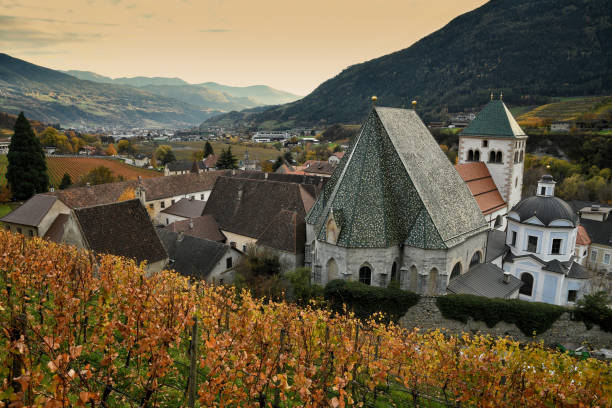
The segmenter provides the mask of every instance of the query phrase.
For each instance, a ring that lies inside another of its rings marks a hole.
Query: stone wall
[[[549,330],[535,337],[526,336],[513,324],[501,322],[490,328],[483,322],[470,319],[467,324],[454,320],[444,318],[436,306],[436,297],[422,297],[416,305],[410,308],[406,314],[400,319],[400,325],[409,329],[417,327],[423,330],[439,329],[447,334],[459,334],[463,333],[478,334],[489,334],[495,336],[509,336],[518,341],[523,342],[542,341],[547,345],[561,344],[569,348],[576,347],[584,344],[593,350],[603,348],[612,349],[612,333],[608,333],[595,326],[589,331],[583,323],[570,320],[569,313],[565,313],[555,322]]]

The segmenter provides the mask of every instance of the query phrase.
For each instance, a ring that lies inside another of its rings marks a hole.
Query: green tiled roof
[[[520,127],[502,100],[493,100],[488,103],[476,117],[459,135],[465,136],[467,135],[474,136],[488,136],[510,138],[522,137],[526,135]]]
[[[307,223],[315,225],[317,239],[326,240],[326,223],[332,213],[340,229],[336,244],[344,247],[367,248],[384,248],[403,243],[415,247],[429,249],[442,249],[454,246],[475,233],[485,230],[487,224],[469,190],[420,119],[413,110],[398,109],[378,107],[372,110],[350,150],[344,157],[306,218]]]

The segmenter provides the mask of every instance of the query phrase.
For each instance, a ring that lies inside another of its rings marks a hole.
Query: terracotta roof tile
[[[592,241],[591,240],[588,233],[583,225],[579,225],[577,231],[576,245],[590,245]]]
[[[506,202],[504,201],[495,184],[485,163],[483,162],[472,162],[474,163],[457,164],[455,168],[468,187],[483,214],[489,214],[506,206]]]

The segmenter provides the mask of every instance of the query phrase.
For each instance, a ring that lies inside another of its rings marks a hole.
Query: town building
[[[223,234],[219,226],[213,217],[209,215],[204,215],[181,221],[175,221],[164,228],[173,232],[182,233],[200,238],[223,243],[227,243],[227,239]]]
[[[306,218],[307,227],[306,262],[312,266],[312,281],[322,285],[334,279],[348,279],[379,286],[386,286],[390,280],[400,280],[402,287],[424,294],[444,294],[450,278],[466,273],[472,265],[484,262],[488,224],[470,191],[414,110],[374,107],[370,113],[347,156],[340,163]]]
[[[505,242],[508,249],[502,260],[503,270],[524,282],[519,291],[519,299],[542,302],[560,305],[572,305],[579,299],[590,292],[588,271],[576,261],[575,252],[579,223],[579,217],[568,203],[554,196],[555,183],[552,177],[547,175],[542,177],[538,184],[536,195],[526,198],[515,205],[508,214]]]
[[[204,163],[194,160],[181,160],[179,161],[174,161],[166,164],[164,168],[164,176],[184,175],[190,173],[199,173],[204,171]]]
[[[172,269],[185,276],[198,280],[221,284],[234,282],[235,268],[243,254],[235,248],[213,241],[162,228],[157,231],[169,256],[169,261],[166,269]]]
[[[177,221],[182,221],[201,216],[207,201],[197,200],[194,198],[182,198],[175,202],[169,207],[160,212],[154,221],[158,225],[168,225]]]
[[[290,139],[290,134],[285,131],[258,131],[253,135],[252,140],[253,142],[258,143],[279,142],[283,142]]]

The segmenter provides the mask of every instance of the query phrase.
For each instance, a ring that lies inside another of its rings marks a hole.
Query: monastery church
[[[312,269],[312,281],[322,285],[334,279],[356,280],[370,285],[385,286],[392,280],[398,280],[402,288],[422,294],[468,293],[491,297],[519,298],[565,304],[564,291],[570,288],[574,300],[577,288],[586,289],[583,284],[565,282],[563,278],[585,277],[582,267],[571,260],[572,244],[575,248],[575,216],[561,224],[568,229],[560,261],[553,254],[541,257],[528,253],[533,245],[522,249],[513,256],[512,242],[517,245],[516,233],[526,214],[517,215],[515,207],[520,207],[526,136],[500,97],[490,101],[470,124],[460,133],[458,165],[453,166],[414,110],[380,107],[373,107],[351,147],[338,166],[306,218],[306,262]],[[518,265],[518,257],[530,256],[530,269],[547,269],[551,259],[557,276],[546,278],[547,284],[557,284],[555,291],[544,288],[543,279],[538,282],[547,293],[544,297],[536,290],[532,278],[539,271],[530,271],[531,280]],[[506,221],[509,215],[515,236],[506,237]],[[567,203],[555,197],[556,206],[567,212]],[[559,241],[551,242],[559,252]],[[540,222],[539,230],[547,227]],[[558,214],[547,214],[554,219]]]

